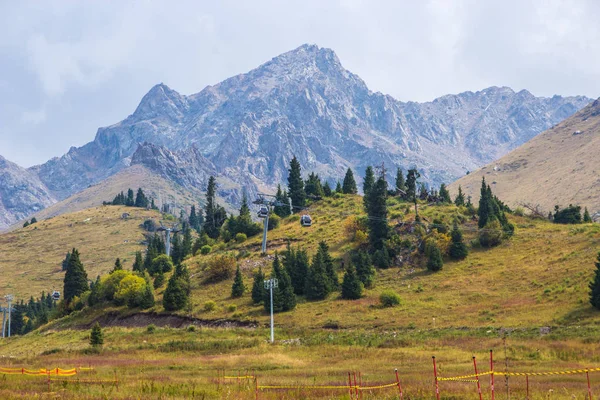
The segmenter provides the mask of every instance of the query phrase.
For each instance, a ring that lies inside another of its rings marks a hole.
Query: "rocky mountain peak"
[[[144,96],[135,111],[133,116],[139,119],[147,119],[166,116],[173,121],[180,120],[189,107],[186,98],[163,83],[160,83],[151,88],[149,92]]]

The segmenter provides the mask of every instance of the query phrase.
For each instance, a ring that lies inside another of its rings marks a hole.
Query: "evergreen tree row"
[[[154,199],[149,199],[141,188],[138,188],[136,196],[131,188],[129,188],[126,196],[123,191],[116,195],[112,202],[104,202],[103,205],[123,205],[132,207],[149,208],[154,209],[158,209],[154,202]]]

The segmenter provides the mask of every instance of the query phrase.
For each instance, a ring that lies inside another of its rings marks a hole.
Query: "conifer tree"
[[[253,281],[252,291],[251,296],[254,304],[261,303],[263,300],[265,288],[264,290],[264,283],[265,277],[260,266],[258,272],[254,274]]]
[[[328,181],[324,181],[326,182],[323,185],[323,190],[324,196],[329,197],[330,197],[333,195],[333,191]]]
[[[321,183],[319,176],[313,172],[309,174],[308,178],[305,183],[305,195],[310,196],[323,197],[324,195],[323,189]]]
[[[97,321],[96,323],[91,330],[90,339],[90,345],[93,347],[102,347],[102,346],[104,342],[104,337],[101,326]]]
[[[460,185],[459,184],[458,193],[454,201],[454,204],[457,206],[464,206],[465,204],[465,198],[464,194]]]
[[[69,253],[68,251],[67,253],[64,260],[62,262],[62,271],[66,271],[66,270],[68,266],[71,255],[70,251]]]
[[[135,205],[136,207],[147,208],[149,205],[149,201],[145,194],[141,188],[138,188],[137,194],[135,200]]]
[[[276,193],[275,198],[277,202],[281,202],[283,204],[279,205],[275,205],[273,209],[273,212],[277,215],[282,218],[285,218],[288,214],[286,216],[286,212],[285,208],[286,208],[285,202],[283,198],[283,192],[280,184],[278,184]],[[288,211],[289,214],[289,208],[287,211]]]
[[[493,208],[492,199],[490,198],[490,194],[487,189],[486,181],[484,176],[482,179],[482,185],[480,191],[480,196],[478,212],[478,226],[480,229],[484,227],[492,220],[496,219],[493,213]]]
[[[584,210],[583,221],[585,223],[589,223],[593,222],[588,210],[586,206]]]
[[[290,199],[293,208],[293,212],[296,212],[305,206],[306,196],[304,188],[304,182],[301,175],[301,167],[299,162],[295,156],[290,162],[290,166],[288,178],[288,195]]]
[[[142,309],[147,309],[153,307],[155,304],[155,300],[153,291],[151,285],[147,283],[145,286],[144,291],[139,301],[139,307]]]
[[[406,185],[407,191],[406,200],[411,201],[416,201],[417,189],[417,180],[420,176],[420,175],[416,168],[408,170],[407,174]]]
[[[133,190],[130,188],[129,187],[127,197],[125,201],[125,205],[128,206],[133,206],[135,205],[134,194]]]
[[[143,259],[141,251],[136,251],[135,255],[135,259],[133,264],[132,269],[135,272],[143,272],[144,268],[143,261]]]
[[[14,310],[11,314],[11,321],[10,325],[11,335],[18,335],[22,333],[24,328],[23,309],[24,307],[21,305],[15,305]]]
[[[329,252],[329,247],[326,242],[322,241],[319,244],[318,252],[321,253],[321,257],[323,262],[324,267],[328,285],[330,292],[339,289],[339,282],[337,272],[336,272],[333,260]]]
[[[120,258],[117,258],[115,262],[114,266],[111,272],[110,273],[121,270],[123,270],[121,260],[120,262]]]
[[[207,234],[210,238],[216,239],[219,235],[219,231],[220,225],[218,219],[218,206],[216,203],[216,181],[215,177],[210,175],[207,188],[206,196],[205,219],[203,229]]]
[[[189,274],[183,265],[179,264],[176,268],[174,273],[169,280],[163,296],[163,307],[168,311],[174,311],[182,309],[186,306],[189,300],[190,291],[189,280]]]
[[[395,188],[397,193],[404,192],[406,192],[406,184],[402,169],[398,166],[397,171],[395,183]]]
[[[389,227],[387,221],[388,214],[386,201],[387,195],[387,184],[383,175],[382,174],[377,180],[366,196],[367,204],[367,213],[369,218],[368,222],[369,232],[368,232],[371,251],[382,250],[389,235]]]
[[[350,263],[347,268],[344,275],[342,284],[341,293],[341,297],[345,299],[354,300],[358,299],[362,296],[363,288],[363,284],[358,277],[355,270],[354,266]]]
[[[158,207],[156,206],[154,198],[152,198],[151,201],[150,208],[153,210],[158,210]]]
[[[290,247],[289,243],[283,260],[283,264],[290,278],[294,291],[295,295],[303,295],[305,285],[306,277],[308,273],[308,256],[305,250],[296,250]]]
[[[155,279],[154,277],[153,285],[154,289],[156,289],[161,288],[164,284],[165,280],[165,276],[163,272],[161,271],[155,274]]]
[[[458,224],[455,223],[451,232],[451,243],[449,249],[449,255],[451,259],[456,260],[461,260],[467,257],[468,253],[467,247],[463,240],[463,235],[461,230],[459,229]]]
[[[375,182],[375,177],[374,172],[372,166],[368,166],[365,171],[365,176],[363,182],[363,192],[365,199],[368,197],[368,194],[373,186]]]
[[[326,298],[330,291],[329,287],[328,278],[326,274],[322,256],[318,251],[313,258],[311,266],[309,269],[305,285],[305,294],[307,299],[314,300],[321,300]]]
[[[184,228],[184,232],[181,251],[182,255],[182,260],[192,254],[192,249],[193,243],[192,238],[191,229],[188,224],[185,224]]]
[[[443,203],[449,204],[453,203],[452,202],[449,191],[447,189],[445,184],[443,183],[440,185],[439,194],[438,194],[441,199]]]
[[[64,288],[63,290],[65,302],[69,305],[73,298],[80,295],[89,289],[87,278],[87,274],[81,261],[79,252],[74,248],[72,251],[66,271],[64,279]]]
[[[241,297],[244,293],[246,289],[246,288],[243,281],[243,277],[241,273],[239,265],[238,264],[236,271],[231,291],[231,297],[233,298],[237,298]]]
[[[191,206],[190,214],[188,220],[188,222],[191,228],[194,229],[198,231],[199,229],[199,224],[198,217],[196,213],[196,209],[195,204]]]
[[[341,184],[339,180],[338,180],[336,184],[335,193],[341,193],[339,194],[343,193],[343,189]]]
[[[357,187],[353,172],[350,167],[348,168],[345,176],[343,181],[342,192],[345,194],[356,194],[357,192]]]
[[[359,279],[363,284],[365,288],[369,288],[373,285],[375,274],[375,269],[373,266],[371,258],[368,253],[362,250],[359,250],[352,255],[352,262],[355,267],[357,275]]]
[[[171,244],[170,255],[174,265],[180,264],[182,260],[183,262],[182,242],[179,234],[175,233],[172,238],[171,240]]]
[[[443,260],[441,251],[437,244],[431,239],[428,244],[427,255],[428,253],[427,269],[431,271],[438,271],[442,269],[443,265]]]
[[[278,281],[278,287],[273,289],[273,308],[274,312],[289,311],[296,307],[296,297],[293,291],[290,278],[285,268],[282,268],[278,255],[276,254],[273,263],[273,269],[271,274],[271,278],[276,278]],[[264,293],[263,303],[266,311],[270,311],[270,298],[269,291],[265,290]]]
[[[88,304],[89,306],[93,306],[100,303],[102,295],[101,291],[102,289],[100,282],[100,276],[98,275],[95,281],[91,287],[91,292],[88,298]]]
[[[593,280],[589,285],[590,289],[590,301],[591,305],[597,309],[600,309],[600,253],[599,251],[595,265],[596,268]]]

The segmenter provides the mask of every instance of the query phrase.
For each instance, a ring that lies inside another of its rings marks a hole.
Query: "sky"
[[[0,155],[25,167],[39,164],[93,140],[98,128],[119,122],[133,112],[143,96],[153,85],[162,82],[182,94],[192,94],[234,75],[246,72],[280,54],[307,43],[334,49],[345,68],[360,76],[372,90],[389,94],[401,101],[428,101],[445,94],[479,90],[491,86],[509,86],[516,90],[527,89],[537,96],[572,95],[600,97],[600,1],[594,0],[346,0],[160,1],[0,0]]]

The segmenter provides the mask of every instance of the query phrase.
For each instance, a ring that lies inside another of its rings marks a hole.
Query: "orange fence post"
[[[592,395],[590,381],[589,374],[589,370],[586,369],[587,383],[588,387],[588,391],[589,399],[592,400],[593,400]]]
[[[359,386],[361,389],[363,385],[362,380],[362,376],[360,371],[358,372],[359,380]],[[360,390],[360,399],[364,398],[363,397],[363,392],[364,391]]]
[[[530,376],[526,375],[526,400],[529,400],[529,377]]]
[[[359,395],[359,389],[357,383],[356,373],[354,370],[353,375],[354,379],[355,393],[356,398],[358,399]]]
[[[439,383],[438,384],[437,370],[435,356],[432,356],[433,361],[434,373],[435,382],[436,398],[438,400],[440,400]]]
[[[351,374],[352,373],[348,372],[348,382],[350,398],[351,400],[353,397],[353,392],[352,387]]]
[[[255,385],[255,399],[258,400],[259,392],[258,384],[256,375],[254,375]]]
[[[404,399],[403,398],[403,394],[399,378],[398,370],[396,368],[395,370],[396,380],[399,392],[400,400]]]
[[[476,379],[478,393],[479,395],[479,399],[482,400],[482,395],[479,378],[476,361],[476,357],[474,356],[472,357],[473,361]]]

